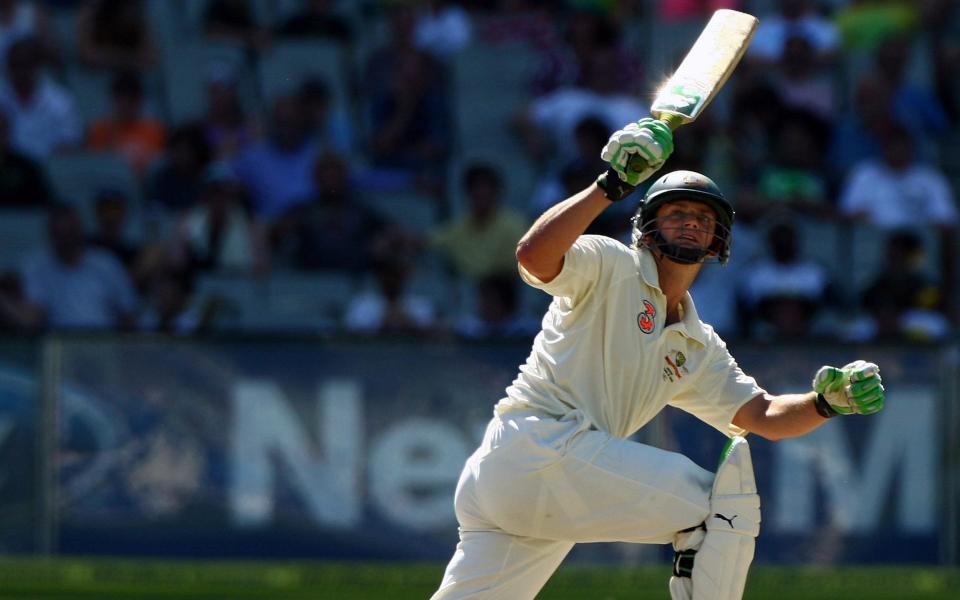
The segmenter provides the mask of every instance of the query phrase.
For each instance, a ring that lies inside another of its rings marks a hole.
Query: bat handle
[[[668,125],[674,131],[684,123],[683,116],[666,112],[662,112],[653,116]]]

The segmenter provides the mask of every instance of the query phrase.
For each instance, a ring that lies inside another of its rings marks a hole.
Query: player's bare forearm
[[[816,394],[812,392],[801,394],[771,395],[767,394],[758,396],[749,401],[740,408],[733,420],[733,424],[767,439],[776,440],[804,435],[826,422],[825,418],[818,413],[815,406]]]
[[[541,215],[519,241],[516,252],[517,259],[524,269],[542,281],[549,282],[559,273],[563,265],[564,254],[600,213],[612,203],[595,183],[584,190],[551,207]]]

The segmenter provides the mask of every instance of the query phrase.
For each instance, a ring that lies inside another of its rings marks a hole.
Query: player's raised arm
[[[673,151],[672,131],[665,123],[651,118],[645,118],[613,133],[600,155],[611,167],[597,179],[596,183],[545,211],[519,241],[516,254],[519,263],[530,273],[545,283],[552,280],[561,270],[565,253],[598,215],[613,202],[621,200],[630,194],[636,186],[658,170]],[[639,163],[641,170],[635,169]]]
[[[838,368],[823,365],[817,372],[812,383],[813,391],[804,394],[770,395],[759,396],[748,402],[739,410],[733,420],[734,424],[760,436],[774,440],[802,435],[820,426],[833,416],[859,414],[867,415],[877,413],[883,408],[885,401],[884,387],[876,364],[859,360]]]

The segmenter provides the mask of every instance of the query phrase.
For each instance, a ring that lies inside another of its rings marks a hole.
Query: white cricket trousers
[[[713,475],[686,457],[587,428],[579,411],[560,420],[536,411],[517,411],[492,418],[481,445],[467,461],[457,484],[454,503],[459,526],[460,540],[433,600],[472,599],[522,600],[534,598],[576,542],[671,543],[676,532],[702,523],[707,517]]]

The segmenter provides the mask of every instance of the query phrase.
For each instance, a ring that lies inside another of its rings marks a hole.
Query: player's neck
[[[666,319],[668,325],[680,321],[680,304],[694,281],[702,265],[698,263],[686,265],[677,263],[661,255],[657,257],[659,287],[667,299],[667,312]]]

